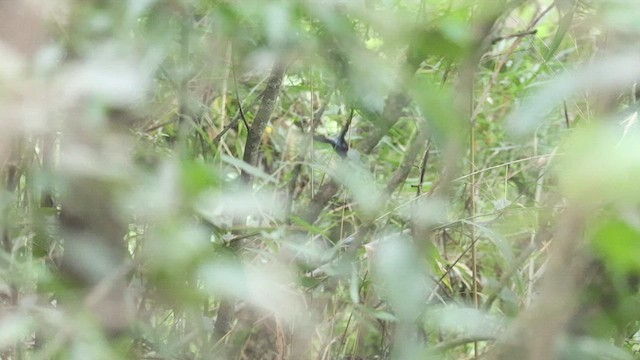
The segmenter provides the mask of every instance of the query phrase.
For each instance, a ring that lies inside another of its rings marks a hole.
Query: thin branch
[[[344,140],[347,132],[348,132],[349,129],[354,115],[354,109],[352,106],[350,113],[350,115],[347,121],[344,125],[340,133],[340,138]]]
[[[418,154],[424,143],[427,139],[426,130],[424,127],[420,127],[417,132],[413,140],[405,154],[405,156],[401,164],[391,176],[388,182],[384,192],[379,201],[381,203],[386,203],[391,195],[406,179],[418,156]],[[349,246],[348,255],[353,256],[355,255],[355,251],[360,247],[363,242],[365,235],[369,233],[374,227],[375,219],[370,219],[367,223],[363,224],[355,235],[354,240]]]
[[[238,112],[234,118],[220,131],[212,141],[213,145],[214,144],[218,143],[225,134],[231,129],[235,127],[238,122],[241,118],[240,111],[238,111]],[[251,104],[249,104],[248,108],[253,108],[258,101],[263,97],[265,91],[263,90],[254,100]]]
[[[479,305],[479,296],[478,291],[479,287],[478,280],[477,252],[476,243],[477,237],[475,229],[475,226],[470,226],[470,236],[472,241],[471,246],[471,261],[472,283],[473,302],[474,308],[478,309]],[[476,168],[476,138],[475,119],[473,119],[473,104],[471,104],[470,110],[471,114],[470,129],[470,158],[469,160],[470,172],[473,172]],[[477,180],[476,176],[472,174],[469,188],[470,190],[469,197],[470,207],[469,206],[470,216],[476,216],[476,202]],[[478,344],[474,340],[474,358],[478,359]]]
[[[441,343],[435,346],[431,349],[436,352],[443,352],[453,348],[471,343],[474,343],[484,341],[495,341],[497,337],[487,335],[485,336],[479,336],[473,337],[461,338],[446,342]]]
[[[401,183],[403,183],[410,172],[422,147],[427,139],[427,133],[423,126],[418,129],[413,141],[405,152],[405,156],[400,166],[396,170],[392,176],[386,187],[386,191],[389,195],[395,191]]]
[[[519,38],[530,35],[534,35],[537,33],[537,29],[532,29],[534,30],[530,30],[512,34],[503,36],[499,36],[495,38],[491,41],[492,46],[493,45],[501,41],[513,38]]]
[[[421,164],[420,171],[419,184],[416,186],[417,190],[416,196],[420,196],[421,195],[422,187],[424,183],[424,179],[426,171],[426,168],[430,153],[431,141],[432,140],[428,139],[426,147],[423,156]]]
[[[178,116],[176,116],[171,119],[165,122],[160,123],[160,124],[153,125],[148,128],[145,130],[143,130],[147,133],[150,133],[154,131],[169,125],[178,121],[181,118]]]
[[[238,88],[238,84],[236,74],[235,67],[235,63],[232,62],[231,67],[232,74],[234,82],[234,85],[239,114],[248,132],[249,130],[249,126],[245,116],[245,114],[242,107],[242,103],[240,99]]]

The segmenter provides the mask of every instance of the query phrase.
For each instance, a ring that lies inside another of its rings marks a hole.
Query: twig
[[[238,85],[235,68],[235,64],[236,63],[232,62],[231,67],[232,74],[234,82],[235,91],[237,104],[238,106],[240,118],[241,118],[247,130],[248,132],[249,130],[249,126],[246,119],[245,114],[243,110],[238,90]]]
[[[237,122],[241,119],[241,117],[239,110],[238,112],[234,118],[228,123],[212,141],[214,144],[220,141],[223,136],[231,129],[236,126]],[[254,100],[251,104],[249,104],[248,108],[252,108],[262,97],[264,94],[264,89]],[[263,79],[258,85],[264,81]]]
[[[429,157],[430,153],[431,141],[430,138],[427,142],[426,148],[422,159],[420,170],[419,184],[416,186],[417,190],[416,196],[420,196],[421,194],[423,184],[426,171],[426,167]]]
[[[487,336],[482,336],[463,338],[457,339],[450,341],[441,343],[435,346],[431,349],[436,352],[442,352],[458,346],[464,345],[470,343],[474,343],[482,341],[493,341],[497,339],[493,336]]]
[[[525,31],[508,35],[503,36],[499,36],[495,38],[491,41],[492,46],[493,45],[501,41],[513,38],[519,38],[530,35],[534,35],[537,33],[537,29],[532,29],[534,30]]]
[[[176,116],[171,119],[165,122],[158,124],[152,126],[146,129],[145,132],[148,133],[152,132],[166,126],[171,124],[179,120],[181,118],[178,116]]]
[[[427,130],[423,127],[419,126],[415,137],[405,153],[405,156],[401,164],[392,175],[391,178],[387,184],[386,189],[387,194],[390,195],[407,177],[417,157],[420,150],[427,139]]]

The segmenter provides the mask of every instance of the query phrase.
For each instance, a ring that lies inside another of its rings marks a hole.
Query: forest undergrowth
[[[640,272],[640,194],[640,142],[638,128],[640,4],[629,0],[531,0],[261,1],[187,0],[59,1],[48,4],[19,0],[0,3],[0,353],[1,359],[428,359],[633,359],[640,350],[639,286]]]

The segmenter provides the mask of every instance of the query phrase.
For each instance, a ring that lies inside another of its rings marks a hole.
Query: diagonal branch
[[[277,62],[274,66],[269,77],[266,88],[263,94],[260,106],[255,118],[250,127],[245,146],[243,160],[248,164],[252,166],[256,166],[258,161],[259,147],[261,140],[274,109],[275,104],[281,88],[282,81],[284,77],[286,67],[283,62]],[[248,183],[251,179],[251,175],[243,170],[242,175],[243,180]]]

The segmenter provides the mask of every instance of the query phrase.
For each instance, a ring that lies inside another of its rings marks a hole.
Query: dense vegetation
[[[640,192],[640,135],[638,128],[640,4],[632,0],[470,0],[260,1],[188,0],[56,1],[51,4],[18,0],[0,2],[0,259],[0,350],[2,359],[410,359],[433,358],[540,359],[633,358],[640,349]]]

